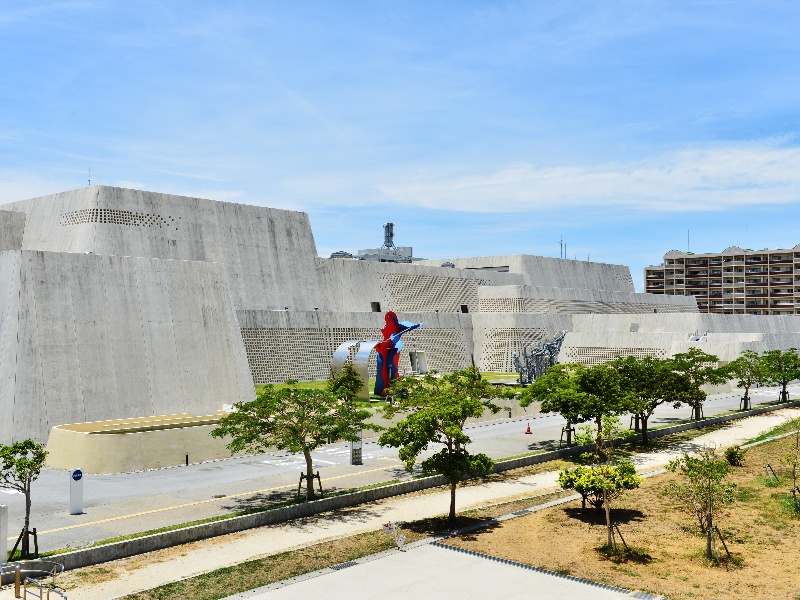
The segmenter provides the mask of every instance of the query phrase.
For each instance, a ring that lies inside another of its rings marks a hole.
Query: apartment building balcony
[[[648,279],[663,279],[664,277],[664,273],[662,272],[660,273],[648,273],[646,277]]]
[[[766,292],[748,292],[744,295],[747,297],[763,297],[768,296],[768,292],[764,291]]]
[[[746,305],[747,308],[751,308],[768,307],[768,303],[764,302],[747,302]]]
[[[708,271],[689,271],[687,276],[694,277],[707,277],[708,275]]]
[[[744,272],[748,274],[762,273],[766,273],[768,272],[765,268],[763,271],[760,267],[756,269],[748,269]]]
[[[784,259],[772,259],[770,260],[770,264],[790,264],[794,262],[794,258],[786,258]]]
[[[770,293],[771,298],[772,297],[790,297],[794,295],[793,292],[774,292],[774,291]]]

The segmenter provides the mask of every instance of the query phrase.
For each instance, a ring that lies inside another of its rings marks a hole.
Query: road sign
[[[83,514],[83,473],[81,469],[73,469],[70,473],[70,515],[78,515]]]

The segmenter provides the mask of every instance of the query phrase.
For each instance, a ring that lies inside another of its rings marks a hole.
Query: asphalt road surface
[[[297,491],[299,475],[304,469],[303,456],[279,452],[265,453],[191,465],[131,473],[106,475],[85,475],[84,480],[84,515],[69,515],[69,474],[63,471],[45,469],[33,486],[32,526],[38,529],[40,551],[88,545],[96,541],[233,512],[294,497]],[[374,440],[364,443],[362,466],[351,465],[349,444],[331,444],[313,453],[315,469],[319,470],[324,490],[341,490],[410,477],[397,457],[397,449],[379,447]],[[467,432],[474,441],[469,449],[500,459],[554,446],[559,440],[564,422],[559,415],[540,415],[535,417],[501,418],[468,426]],[[24,514],[24,497],[18,493],[0,490],[0,504],[9,505],[9,534],[21,530]],[[739,408],[739,394],[713,395],[703,404],[706,417]],[[686,419],[691,416],[690,408],[685,406],[676,410],[669,405],[659,407],[650,422],[650,427]],[[777,401],[777,389],[763,388],[751,392],[753,406]],[[800,390],[800,386],[791,386],[792,397]],[[524,434],[529,423],[533,435]],[[9,538],[9,548],[16,538],[16,534]]]

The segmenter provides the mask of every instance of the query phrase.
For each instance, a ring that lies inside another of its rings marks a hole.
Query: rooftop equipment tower
[[[384,242],[382,248],[389,249],[397,250],[393,242],[394,233],[393,229],[395,224],[391,222],[383,223],[384,231]]]

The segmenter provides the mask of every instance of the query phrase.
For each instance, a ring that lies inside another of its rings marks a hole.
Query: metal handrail
[[[38,595],[31,591],[32,596],[41,600],[50,600],[50,593],[53,592],[65,600],[68,600],[66,593],[64,591],[53,584],[51,585],[43,584],[35,578],[26,577],[24,581],[23,596],[23,600],[28,599],[28,585],[31,584],[35,585],[39,591]]]

